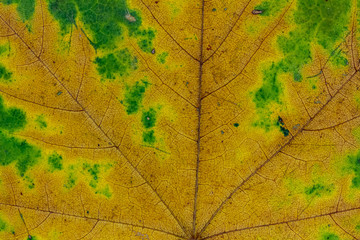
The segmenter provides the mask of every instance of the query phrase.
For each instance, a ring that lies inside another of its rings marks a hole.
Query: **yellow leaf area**
[[[218,0],[214,1],[172,0],[0,0],[0,239],[183,239],[187,240],[224,239],[360,239],[360,142],[359,41],[360,3],[354,0]]]

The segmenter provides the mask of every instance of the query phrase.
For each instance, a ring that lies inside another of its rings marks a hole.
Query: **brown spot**
[[[258,10],[254,9],[252,12],[253,15],[258,15],[263,13],[263,11],[262,10]]]

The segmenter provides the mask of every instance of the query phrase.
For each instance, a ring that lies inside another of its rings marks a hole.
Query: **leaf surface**
[[[1,0],[0,8],[0,192],[0,239],[7,239],[306,239],[360,239],[360,123],[358,2],[349,0],[178,1],[122,0],[89,1],[81,0]]]

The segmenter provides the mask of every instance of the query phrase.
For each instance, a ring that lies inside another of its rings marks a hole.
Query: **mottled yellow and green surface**
[[[236,239],[265,240],[272,239],[347,240],[360,238],[360,1],[351,0],[99,0],[0,0],[0,239],[41,240],[72,239],[205,240]]]

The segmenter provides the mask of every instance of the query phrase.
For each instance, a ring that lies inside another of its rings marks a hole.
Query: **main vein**
[[[197,208],[198,189],[199,181],[199,173],[200,157],[201,147],[200,143],[201,137],[201,115],[202,87],[203,65],[204,62],[203,57],[203,42],[204,36],[203,38],[204,32],[204,10],[205,0],[202,0],[201,17],[201,25],[200,46],[199,68],[198,88],[197,109],[198,120],[197,125],[197,142],[196,167],[195,188],[194,202],[193,219],[193,229],[192,233],[193,237],[196,237],[196,228]]]

